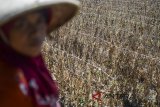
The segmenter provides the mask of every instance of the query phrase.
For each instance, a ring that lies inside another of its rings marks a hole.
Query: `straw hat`
[[[49,32],[50,33],[55,29],[62,25],[73,17],[77,12],[79,8],[79,1],[75,0],[0,0],[0,5],[1,3],[0,10],[0,26],[6,23],[12,19],[22,15],[28,12],[34,11],[35,10],[49,8],[51,10],[52,14],[51,20],[48,26]]]

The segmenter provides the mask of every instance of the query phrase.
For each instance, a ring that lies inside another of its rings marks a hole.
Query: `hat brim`
[[[77,12],[79,9],[79,2],[76,0],[38,0],[40,1],[36,3],[34,2],[29,4],[29,2],[26,6],[26,7],[19,6],[12,7],[13,9],[11,9],[3,13],[2,11],[2,17],[0,14],[0,26],[10,21],[11,20],[21,16],[30,12],[33,12],[39,10],[39,9],[42,10],[47,8],[47,9],[51,10],[52,13],[51,14],[50,23],[48,25],[48,33],[50,33],[54,30],[65,24],[68,21],[75,16]],[[15,7],[16,7],[15,11],[14,9]],[[3,10],[3,7],[2,8]]]
[[[51,13],[52,11],[51,15],[51,19],[50,22],[48,26],[48,31],[49,33],[63,25],[75,16],[79,8],[78,7],[78,6],[72,4],[66,3],[62,3],[60,4],[56,4],[58,5],[51,6]]]

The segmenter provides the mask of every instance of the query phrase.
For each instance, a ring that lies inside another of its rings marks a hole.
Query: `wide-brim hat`
[[[79,8],[79,1],[75,0],[0,0],[0,5],[1,3],[0,10],[0,26],[19,16],[23,15],[29,12],[31,12],[38,9],[42,10],[47,8],[51,10],[52,14],[51,15],[51,19],[49,24],[48,25],[48,33],[50,33],[55,29],[59,27],[65,23],[73,17],[77,12]]]

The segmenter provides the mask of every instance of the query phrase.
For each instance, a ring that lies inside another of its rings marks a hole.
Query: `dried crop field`
[[[53,42],[46,40],[43,51],[47,63],[49,68],[52,72],[59,84],[61,96],[61,101],[65,107],[160,107],[160,0],[81,0],[81,9],[77,16],[70,22],[56,32],[53,32],[52,36]],[[93,99],[92,94],[101,91],[101,100]]]

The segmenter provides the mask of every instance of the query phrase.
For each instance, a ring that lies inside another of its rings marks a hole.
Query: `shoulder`
[[[18,69],[17,69],[2,61],[0,61],[0,96],[1,94],[0,101],[0,107],[33,107],[29,97],[24,95],[21,91],[19,87],[19,85],[17,81],[17,75]]]
[[[7,93],[11,92],[11,89],[13,89],[17,88],[17,84],[16,77],[17,73],[16,72],[16,68],[13,67],[6,63],[2,61],[0,61],[0,93],[2,94],[3,93]]]
[[[3,89],[6,88],[5,90],[7,90],[9,88],[13,87],[16,83],[16,68],[13,67],[6,63],[2,61],[0,61],[0,84],[1,88],[0,88],[2,92],[2,87]]]
[[[17,69],[9,64],[1,60],[0,61],[0,77],[3,77],[1,76],[6,77],[12,78],[11,77],[15,75],[16,75],[16,73]]]
[[[0,59],[0,70],[16,70],[16,68],[8,63]]]

